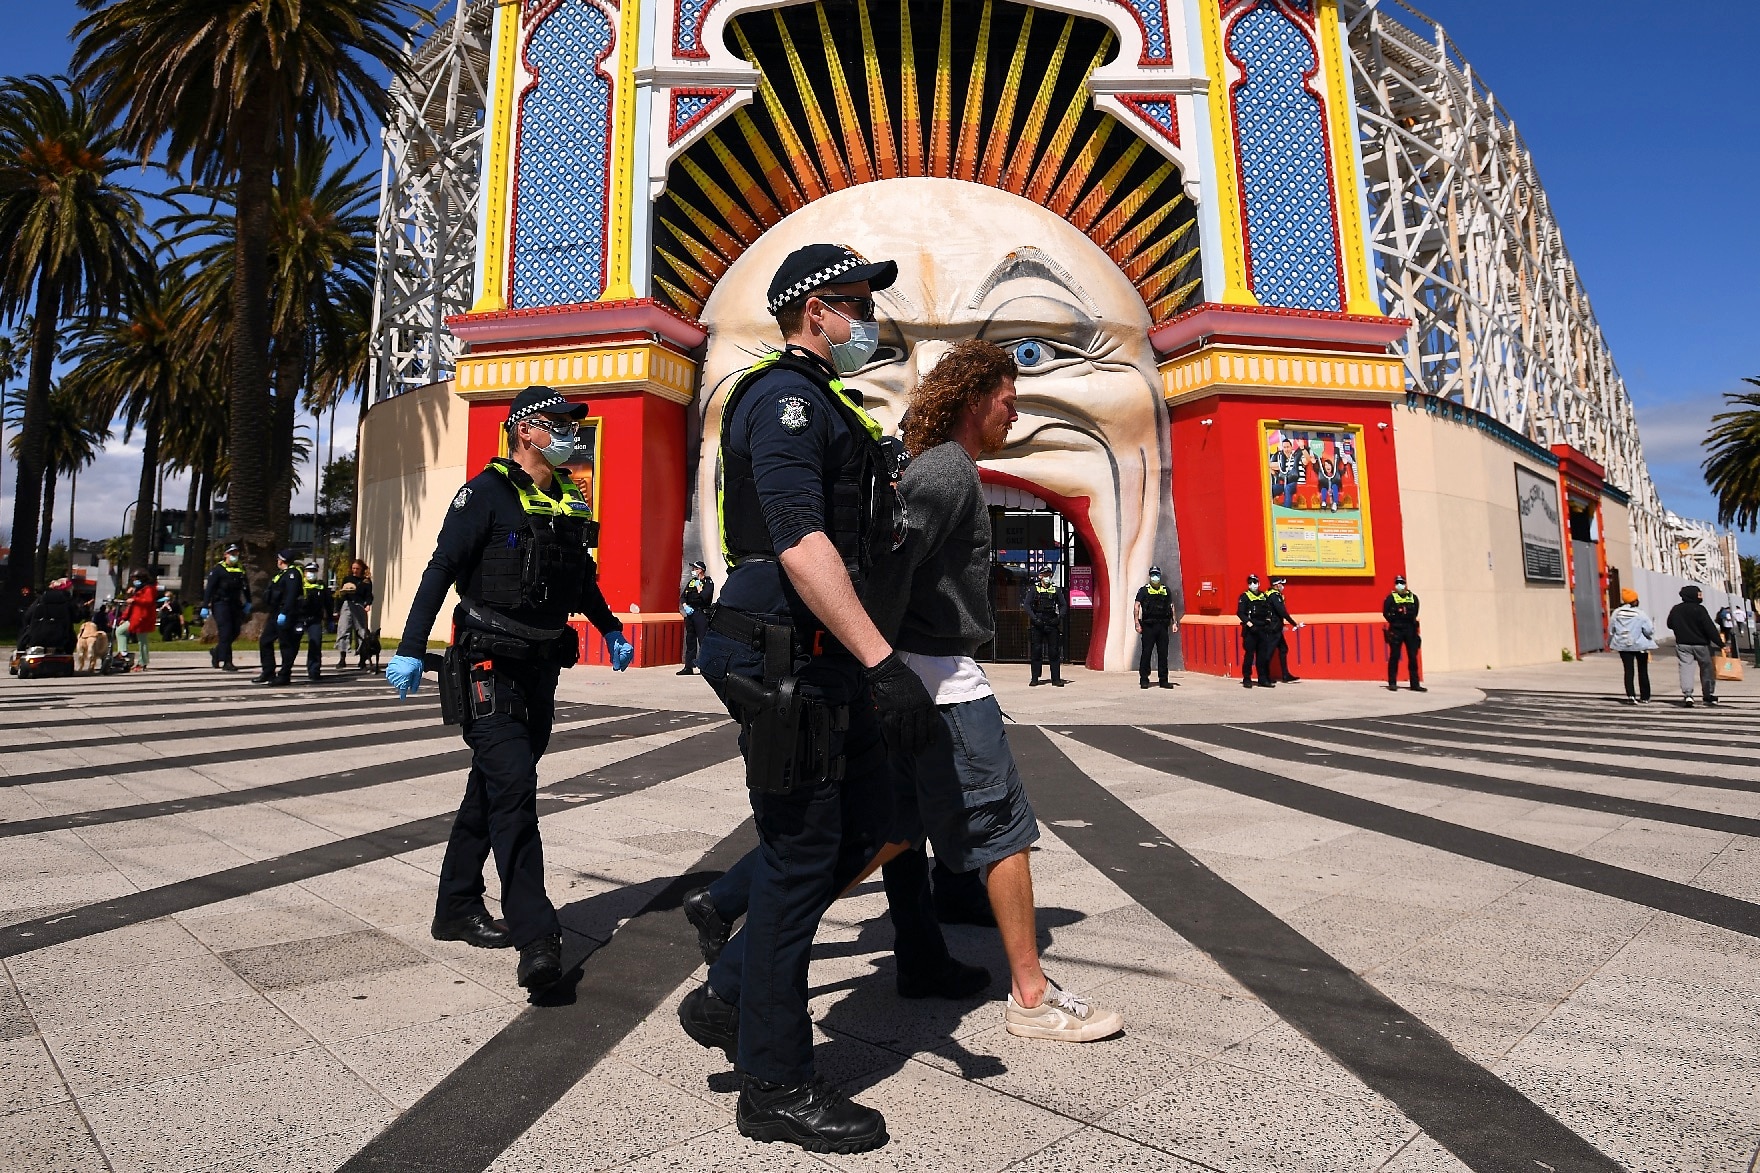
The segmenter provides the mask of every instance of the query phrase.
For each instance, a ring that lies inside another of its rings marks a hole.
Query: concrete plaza
[[[702,973],[677,897],[751,842],[733,729],[702,681],[665,670],[568,672],[540,798],[550,890],[563,914],[568,982],[533,1005],[514,984],[514,956],[429,939],[435,876],[467,759],[431,693],[400,703],[380,679],[348,672],[288,688],[250,688],[193,654],[155,656],[153,671],[125,678],[0,682],[0,1170],[102,1170],[1120,1170],[1752,1170],[1760,1156],[1760,686],[1728,683],[1718,709],[1681,707],[1668,652],[1649,708],[1620,705],[1617,659],[1440,677],[1426,694],[1314,681],[1263,692],[1188,674],[1174,691],[1139,691],[1134,676],[1073,673],[1071,687],[1026,689],[1024,667],[993,672],[1044,836],[1033,859],[1047,971],[1126,1016],[1124,1035],[1078,1048],[1016,1039],[1001,1030],[1005,967],[993,931],[950,926],[953,951],[997,975],[988,996],[959,1004],[896,997],[884,898],[873,883],[833,909],[819,934],[812,977],[820,1070],[887,1114],[891,1142],[868,1155],[825,1158],[741,1139],[731,1122],[737,1083],[723,1057],[684,1038],[674,1011]]]

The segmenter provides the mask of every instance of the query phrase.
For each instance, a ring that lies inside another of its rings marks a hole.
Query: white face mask
[[[832,364],[839,374],[847,375],[858,371],[870,361],[878,349],[879,334],[877,322],[851,319],[833,309],[832,312],[843,318],[850,325],[850,340],[843,343],[832,342],[825,336],[831,351]]]

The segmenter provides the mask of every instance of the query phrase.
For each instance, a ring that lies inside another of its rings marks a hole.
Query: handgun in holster
[[[763,630],[764,677],[762,682],[734,674],[724,677],[729,696],[742,713],[745,737],[747,786],[762,793],[782,794],[841,775],[841,760],[834,761],[831,753],[832,733],[839,731],[839,711],[830,706],[798,695],[799,678],[794,669],[794,639],[791,625],[766,625]]]
[[[442,653],[429,652],[424,655],[424,668],[435,673],[438,679],[438,687],[443,724],[449,726],[462,724],[465,714],[469,711],[467,675],[462,647],[454,643]]]

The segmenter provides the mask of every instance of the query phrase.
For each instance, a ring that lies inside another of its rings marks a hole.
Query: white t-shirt
[[[964,656],[932,656],[900,651],[899,656],[919,677],[937,705],[964,703],[994,695],[986,675],[974,659]]]

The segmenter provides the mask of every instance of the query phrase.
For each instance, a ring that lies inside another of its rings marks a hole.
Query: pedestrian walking
[[[1051,686],[1062,687],[1066,684],[1061,675],[1061,663],[1064,622],[1068,612],[1068,594],[1055,583],[1053,567],[1046,565],[1041,568],[1036,578],[1025,594],[1023,605],[1029,617],[1029,653],[1031,669],[1030,687],[1044,683],[1040,676],[1048,662]]]
[[[443,858],[431,936],[484,948],[514,947],[520,953],[515,977],[521,987],[541,991],[561,979],[561,927],[546,888],[536,797],[539,764],[551,737],[559,672],[577,662],[581,644],[568,620],[581,613],[602,633],[614,671],[626,670],[635,654],[599,588],[593,550],[600,534],[589,503],[564,467],[573,456],[584,405],[570,403],[552,388],[532,385],[515,396],[504,426],[508,455],[494,459],[454,495],[431,558],[417,588],[396,654],[386,666],[385,677],[402,698],[419,690],[429,635],[449,592],[456,584],[461,601],[452,613],[457,640],[447,653],[440,687],[450,689],[472,755],[471,769]],[[482,871],[492,853],[499,877],[504,922],[490,918]]]
[[[158,625],[157,589],[155,578],[144,571],[136,571],[131,577],[129,589],[121,605],[121,610],[116,622],[117,645],[119,653],[127,655],[132,645],[137,651],[134,671],[145,671],[148,665],[150,640]]]
[[[1299,629],[1304,625],[1293,618],[1287,607],[1285,592],[1288,585],[1288,579],[1283,577],[1273,578],[1270,592],[1272,604],[1278,620],[1275,642],[1274,668],[1278,682],[1287,684],[1299,682],[1301,678],[1294,675],[1289,668],[1289,647],[1286,629]]]
[[[1140,689],[1149,689],[1152,652],[1157,657],[1159,687],[1166,689],[1176,687],[1168,680],[1168,659],[1170,644],[1170,634],[1178,630],[1171,593],[1163,580],[1159,565],[1150,567],[1148,581],[1137,593],[1133,610],[1136,630],[1140,638],[1139,671]]]
[[[1609,616],[1609,647],[1621,656],[1627,703],[1650,704],[1652,695],[1649,674],[1649,652],[1657,648],[1653,620],[1639,607],[1639,594],[1627,587],[1621,591],[1621,605]]]
[[[1734,608],[1726,604],[1717,611],[1715,621],[1720,633],[1721,643],[1727,650],[1729,656],[1734,657],[1739,655]]]
[[[304,609],[305,580],[302,572],[295,564],[295,553],[290,549],[282,549],[277,556],[277,572],[266,587],[264,604],[265,620],[259,640],[260,673],[249,682],[255,685],[290,684],[293,665],[303,628],[297,621]],[[281,660],[277,666],[277,652]]]
[[[1717,705],[1714,649],[1721,644],[1721,636],[1715,624],[1703,605],[1701,588],[1693,584],[1680,588],[1680,601],[1671,610],[1665,622],[1675,637],[1683,703],[1690,707],[1694,704],[1693,689],[1696,675],[1704,702],[1708,705]]]
[[[1242,687],[1255,687],[1254,673],[1257,672],[1257,686],[1271,689],[1276,686],[1271,677],[1271,661],[1281,623],[1269,591],[1262,591],[1258,574],[1249,574],[1245,591],[1237,599],[1237,618],[1240,623],[1242,646]]]
[[[374,599],[373,581],[368,564],[358,558],[351,562],[349,573],[338,586],[336,593],[336,649],[338,653],[337,670],[345,668],[348,655],[352,652],[357,656],[359,668],[365,669],[366,657],[362,654],[365,642],[371,631],[370,620]]]
[[[1386,625],[1388,689],[1396,692],[1400,657],[1403,648],[1407,665],[1409,683],[1411,691],[1424,692],[1428,689],[1421,683],[1419,669],[1419,651],[1421,647],[1419,620],[1420,603],[1418,598],[1409,588],[1404,575],[1395,577],[1393,589],[1383,602],[1383,613]]]
[[[714,598],[714,584],[707,572],[706,564],[699,560],[692,564],[689,576],[680,593],[680,606],[684,619],[684,664],[678,675],[690,675],[695,672],[700,649],[700,641],[707,630],[710,613]]]
[[[217,642],[210,654],[210,667],[224,671],[237,671],[233,658],[233,644],[250,609],[248,580],[240,561],[240,547],[231,543],[224,550],[222,559],[208,574],[204,588],[202,619],[212,617],[216,626]]]

